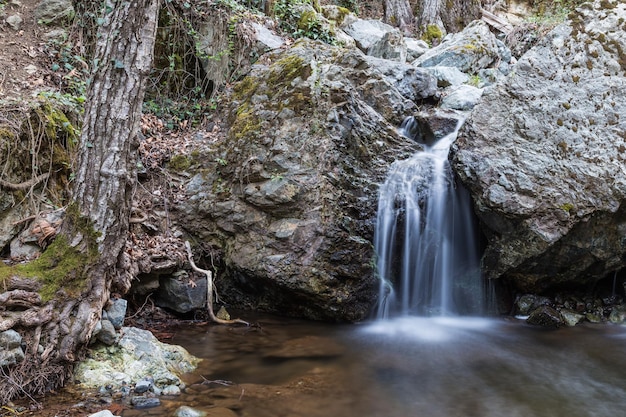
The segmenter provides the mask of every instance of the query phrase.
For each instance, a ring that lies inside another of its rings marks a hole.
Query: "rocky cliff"
[[[599,1],[586,4],[570,15],[570,21],[556,28],[537,46],[524,55],[507,78],[486,91],[463,128],[453,150],[453,164],[463,182],[471,191],[488,243],[483,261],[487,278],[504,278],[520,291],[534,292],[563,288],[582,288],[623,267],[626,263],[626,123],[626,27],[626,3],[616,1]]]

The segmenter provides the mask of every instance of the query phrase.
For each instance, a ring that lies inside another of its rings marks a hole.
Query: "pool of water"
[[[164,398],[162,406],[148,410],[125,410],[121,415],[128,417],[139,415],[169,416],[179,405],[188,405],[221,416],[384,417],[426,416],[431,417],[498,417],[621,416],[626,408],[626,327],[609,325],[586,326],[549,331],[529,326],[520,321],[495,319],[409,318],[355,325],[332,325],[277,318],[255,318],[260,325],[251,328],[208,325],[178,326],[171,342],[185,347],[193,354],[204,359],[197,372],[187,377],[188,389],[180,397]]]

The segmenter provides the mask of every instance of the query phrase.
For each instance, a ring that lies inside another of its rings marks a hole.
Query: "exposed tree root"
[[[50,173],[44,173],[24,182],[16,184],[0,179],[0,188],[1,188],[13,191],[22,191],[27,190],[36,185],[42,181],[46,180],[50,175]]]
[[[249,327],[249,323],[243,320],[237,318],[237,319],[226,320],[218,318],[214,313],[213,308],[213,293],[214,289],[212,271],[202,269],[197,267],[193,259],[193,255],[191,251],[191,247],[189,242],[185,240],[185,249],[186,247],[189,262],[193,270],[197,272],[205,275],[207,280],[207,308],[210,318],[215,322],[221,324],[243,324]]]

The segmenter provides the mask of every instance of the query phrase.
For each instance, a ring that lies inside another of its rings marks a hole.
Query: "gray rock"
[[[100,329],[96,336],[98,341],[102,342],[106,345],[112,345],[116,342],[117,338],[116,330],[112,323],[108,320],[101,320]]]
[[[175,385],[169,385],[164,387],[161,393],[161,395],[170,396],[177,396],[181,394],[181,390],[179,386]]]
[[[42,0],[35,10],[34,14],[37,21],[42,24],[47,25],[53,25],[51,24],[59,25],[71,20],[75,16],[75,11],[71,0]]]
[[[1,332],[0,333],[0,349],[13,349],[17,348],[21,346],[22,338],[20,334],[16,331],[11,329]]]
[[[429,45],[425,41],[412,38],[405,37],[405,42],[407,49],[407,61],[412,62],[421,56],[430,49]]]
[[[23,19],[19,15],[15,14],[16,15],[11,15],[6,18],[5,20],[8,25],[15,31],[19,31],[20,30],[23,23]]]
[[[151,408],[159,406],[161,403],[160,399],[155,397],[135,396],[131,398],[131,403],[135,408],[140,409]]]
[[[111,322],[115,329],[119,329],[123,326],[124,320],[126,314],[127,306],[127,301],[124,299],[118,298],[116,299],[111,299],[110,304],[106,311],[108,316],[108,320]]]
[[[472,195],[488,241],[483,261],[487,278],[504,278],[521,292],[539,293],[550,288],[585,288],[612,272],[626,266],[626,169],[626,139],[623,133],[626,129],[626,96],[617,92],[626,91],[626,78],[621,51],[626,50],[626,31],[616,27],[615,22],[626,17],[626,4],[618,2],[614,8],[604,8],[600,2],[586,4],[572,15],[574,22],[560,25],[520,59],[511,75],[487,90],[462,129],[453,147],[451,156],[453,167]]]
[[[160,286],[155,299],[156,304],[161,307],[167,308],[180,313],[186,313],[194,310],[206,308],[207,283],[206,278],[195,278],[192,281],[186,272],[183,274],[178,274],[175,276],[163,276],[160,280]]]
[[[354,39],[358,48],[365,52],[367,52],[373,45],[384,37],[386,33],[397,31],[397,28],[395,28],[378,20],[367,20],[357,19],[359,20],[345,22],[340,27],[342,30]]]
[[[474,21],[461,32],[452,35],[445,38],[441,44],[427,51],[411,64],[420,67],[427,67],[440,66],[455,67],[464,72],[472,74],[476,73],[481,69],[489,67],[495,64],[499,58],[499,51],[495,36],[491,32],[487,24],[482,21]]]
[[[182,385],[179,375],[190,372],[195,369],[198,359],[189,354],[186,350],[179,346],[165,344],[160,342],[148,331],[130,327],[124,327],[117,345],[112,348],[104,346],[92,349],[90,358],[79,363],[75,370],[74,380],[84,388],[96,388],[101,386],[110,385],[118,389],[125,386],[134,385],[139,381],[144,379],[149,374],[154,381],[155,388],[171,385]]]
[[[284,39],[277,35],[272,31],[266,27],[256,22],[252,22],[252,26],[256,34],[256,41],[263,45],[264,49],[270,50],[278,48],[284,45]]]
[[[376,278],[370,262],[379,183],[384,180],[389,166],[396,158],[407,157],[422,146],[398,134],[397,129],[404,117],[418,109],[412,98],[436,93],[436,79],[425,71],[405,64],[367,56],[357,49],[344,49],[300,39],[288,50],[268,53],[266,65],[258,65],[242,82],[235,85],[230,112],[229,139],[215,146],[200,173],[191,179],[187,191],[189,199],[179,207],[180,225],[206,244],[224,249],[222,261],[229,267],[220,273],[218,286],[222,300],[228,304],[319,319],[356,320],[364,318],[369,312],[377,290]],[[223,165],[213,162],[222,157]]]
[[[407,48],[402,33],[398,30],[385,33],[381,39],[373,43],[367,51],[368,55],[380,58],[396,61],[403,63],[406,61],[407,53]]]
[[[437,83],[438,87],[444,87],[455,86],[466,83],[469,79],[469,76],[455,67],[436,66],[434,67],[426,67],[425,69],[437,79]]]
[[[14,330],[7,330],[0,333],[0,368],[2,367],[14,365],[23,361],[25,356],[21,346],[22,339],[20,334]]]
[[[150,380],[146,379],[142,379],[136,383],[134,388],[134,392],[138,394],[142,394],[148,391],[152,388],[153,384],[154,383]]]
[[[207,412],[195,409],[191,407],[187,406],[181,406],[175,410],[173,416],[176,417],[203,417],[207,416]]]
[[[444,109],[451,109],[465,111],[470,110],[475,107],[482,97],[483,90],[479,88],[464,84],[463,84],[447,88],[445,94],[439,106]]]
[[[585,319],[585,316],[576,312],[572,310],[566,309],[561,309],[560,312],[561,315],[565,324],[570,327],[576,326],[580,322]]]
[[[538,307],[551,304],[551,300],[549,298],[535,295],[533,294],[526,294],[519,297],[518,298],[515,303],[515,314],[522,315],[528,315],[532,311],[538,308]]]

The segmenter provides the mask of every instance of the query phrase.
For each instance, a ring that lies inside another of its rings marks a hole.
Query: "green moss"
[[[421,38],[421,39],[425,41],[430,45],[432,45],[439,42],[443,36],[442,30],[436,25],[427,25]]]
[[[305,65],[304,60],[300,57],[294,55],[290,55],[279,60],[270,67],[270,73],[267,79],[267,83],[271,90],[274,85],[289,85],[295,78],[300,77],[305,80],[311,75],[311,68],[307,65]]]
[[[85,270],[89,262],[93,262],[93,257],[85,254],[70,246],[65,237],[61,235],[55,239],[39,258],[28,263],[10,266],[0,263],[0,283],[12,276],[19,276],[34,279],[41,282],[42,286],[39,292],[44,302],[51,300],[61,288],[67,297],[77,297],[85,287]]]
[[[561,209],[568,212],[572,212],[574,209],[574,205],[570,203],[566,203],[562,205],[561,204],[560,209]]]
[[[186,170],[191,166],[191,162],[187,156],[181,154],[172,156],[168,163],[168,167],[175,172],[181,172]]]
[[[235,119],[231,127],[230,132],[231,138],[238,140],[244,138],[258,135],[261,131],[261,120],[247,101],[238,108]]]
[[[235,85],[233,99],[239,101],[249,99],[259,87],[259,83],[256,78],[250,76],[246,76],[245,78]]]

